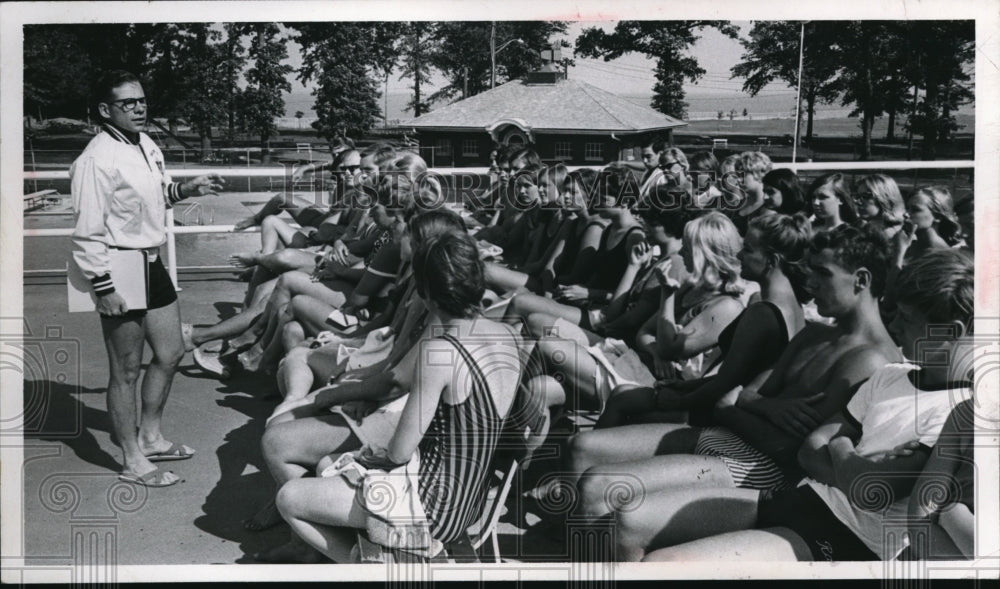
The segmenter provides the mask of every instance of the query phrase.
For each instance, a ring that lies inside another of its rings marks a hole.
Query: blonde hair
[[[954,211],[953,199],[948,189],[941,186],[929,186],[917,190],[910,198],[922,195],[928,199],[928,209],[938,222],[937,233],[950,245],[957,245],[964,237],[963,232],[957,216]]]
[[[692,282],[728,294],[741,294],[744,288],[739,281],[741,266],[737,256],[742,247],[742,240],[736,227],[730,219],[718,211],[713,211],[689,221],[684,228],[683,241],[690,251],[693,263]]]
[[[762,152],[758,151],[747,151],[739,154],[739,160],[742,165],[744,172],[751,173],[759,180],[772,169],[772,162],[768,156]]]
[[[904,220],[905,208],[898,186],[894,179],[884,174],[872,174],[862,178],[860,183],[870,190],[875,201],[880,211],[880,215],[883,225],[892,226],[901,224]]]

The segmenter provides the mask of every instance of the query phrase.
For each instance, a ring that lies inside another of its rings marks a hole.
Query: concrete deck
[[[241,524],[275,491],[262,463],[259,443],[267,416],[278,401],[273,378],[242,374],[224,383],[200,371],[187,354],[175,379],[166,408],[164,433],[170,440],[196,448],[198,454],[189,460],[160,464],[186,480],[169,488],[148,489],[119,482],[116,475],[121,469],[119,448],[112,442],[110,420],[106,411],[107,359],[96,313],[67,314],[66,284],[49,279],[24,286],[24,314],[28,345],[24,371],[25,443],[23,470],[24,556],[35,566],[72,564],[80,558],[79,533],[96,530],[113,538],[116,553],[111,558],[119,565],[231,564],[253,562],[249,555],[285,540],[290,530],[284,525],[262,532],[246,532]],[[533,476],[524,475],[517,480],[501,524],[501,551],[508,560],[567,561],[565,542],[527,531],[527,523],[539,521],[519,496]],[[209,325],[237,312],[246,285],[225,274],[202,276],[181,274],[179,298],[183,321]],[[217,262],[230,252],[256,246],[257,235],[193,235],[178,256],[182,266]],[[25,268],[53,268],[63,255],[62,238],[35,238],[26,248]],[[540,473],[553,469],[553,461],[531,469]]]

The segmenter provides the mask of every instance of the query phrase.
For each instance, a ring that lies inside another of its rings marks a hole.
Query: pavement
[[[198,453],[188,460],[160,464],[183,478],[185,482],[166,488],[147,489],[118,481],[122,455],[111,437],[110,420],[106,410],[107,358],[96,313],[67,313],[66,286],[61,280],[30,280],[24,287],[24,322],[26,337],[24,376],[25,443],[23,469],[24,556],[37,566],[74,564],[80,557],[80,538],[112,538],[115,562],[121,565],[229,564],[253,562],[249,555],[285,540],[290,532],[285,524],[262,532],[246,532],[241,523],[273,496],[274,487],[262,464],[260,442],[265,420],[279,400],[273,378],[240,373],[224,383],[199,371],[188,353],[175,377],[164,415],[164,434],[169,440],[193,447]],[[552,470],[556,462],[542,460],[517,478],[499,527],[501,552],[508,560],[568,561],[562,527],[535,526],[543,509],[521,497],[535,479]],[[189,274],[181,272],[179,297],[182,321],[209,325],[237,313],[246,285],[227,273]],[[190,240],[177,249],[181,266],[214,263],[236,250],[256,246],[257,234],[184,235]],[[25,269],[57,268],[65,253],[64,238],[31,238],[25,250]],[[56,216],[43,220],[26,218],[26,227],[56,223]]]

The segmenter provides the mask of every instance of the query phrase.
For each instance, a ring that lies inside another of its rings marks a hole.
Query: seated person
[[[431,239],[448,232],[464,232],[466,228],[461,218],[447,209],[425,211],[410,218],[406,231],[400,240],[401,252],[404,268],[399,274],[398,285],[392,296],[393,302],[384,312],[349,336],[333,337],[308,347],[300,346],[290,351],[281,362],[278,373],[279,389],[286,401],[294,401],[305,397],[311,390],[329,384],[337,377],[358,381],[366,379],[366,385],[373,389],[392,386],[387,379],[389,372],[415,344],[425,325],[427,310],[416,293],[411,268],[412,251]],[[389,333],[382,336],[381,340],[391,342],[391,350],[386,359],[366,367],[348,370],[349,361],[340,358],[340,345],[362,347],[371,332],[381,329],[384,325],[389,325]]]
[[[411,488],[420,511],[412,515],[425,517],[433,538],[443,544],[459,538],[480,515],[485,496],[485,486],[500,435],[515,398],[520,375],[520,361],[498,365],[497,358],[520,358],[517,337],[508,326],[480,318],[478,311],[484,289],[482,266],[474,240],[465,233],[443,235],[415,251],[413,262],[418,291],[431,310],[434,337],[421,344],[412,391],[400,413],[398,423],[386,439],[366,440],[370,447],[382,448],[379,454],[398,466],[410,462],[419,475],[419,489]],[[360,503],[355,489],[342,476],[307,478],[300,476],[331,452],[339,454],[350,448],[350,441],[331,449],[326,434],[318,429],[313,436],[325,446],[304,459],[290,476],[281,478],[276,503],[283,518],[292,526],[292,542],[256,556],[260,561],[318,561],[317,551],[337,562],[349,562],[357,531],[366,527],[365,505]],[[265,434],[265,456],[273,463],[268,449],[273,439]],[[442,363],[429,360],[445,356],[453,359]],[[478,465],[472,470],[461,467],[466,463]],[[355,449],[365,440],[354,439]],[[276,432],[280,424],[268,429]],[[484,372],[484,364],[493,368]]]
[[[534,292],[550,292],[563,280],[570,280],[579,275],[589,275],[593,270],[592,259],[601,238],[606,222],[591,210],[591,202],[587,195],[597,182],[597,172],[588,168],[582,168],[566,175],[561,196],[564,218],[556,238],[546,252],[546,261],[539,271],[532,274],[508,269],[498,264],[486,262],[486,280],[489,288],[506,293],[522,290]],[[498,315],[503,315],[506,308]]]
[[[719,334],[718,340],[721,353],[721,362],[716,376],[690,381],[662,381],[654,388],[625,388],[614,392],[596,425],[596,429],[642,422],[668,421],[659,412],[692,411],[703,414],[710,411],[717,401],[735,387],[748,385],[755,376],[775,363],[791,340],[806,324],[801,304],[810,298],[806,290],[807,271],[805,264],[812,233],[808,219],[800,214],[793,217],[768,212],[752,219],[740,253],[741,277],[759,283],[761,299],[751,304]]]
[[[964,370],[969,368],[968,335],[972,327],[974,298],[973,261],[961,252],[943,250],[926,256],[903,269],[898,286],[900,314],[890,327],[910,363],[893,363],[875,372],[843,409],[810,433],[798,453],[798,461],[808,477],[801,486],[764,494],[736,492],[714,501],[712,510],[699,510],[700,532],[683,534],[669,526],[655,537],[655,545],[673,547],[650,553],[646,560],[893,560],[906,548],[905,517],[912,503],[907,499],[922,468],[923,485],[942,471],[926,470],[930,456],[955,403],[972,397],[971,380]],[[936,510],[927,508],[925,495],[918,498],[912,515],[920,517]],[[672,513],[690,508],[691,496],[660,515],[661,522]],[[894,521],[903,522],[904,528],[893,534]],[[942,466],[937,459],[930,466],[933,470]],[[705,538],[705,531],[721,535]],[[946,325],[950,329],[929,329]]]
[[[901,230],[906,212],[901,194],[895,180],[885,174],[873,174],[862,177],[855,188],[855,203],[860,221],[874,226],[882,230],[890,241]]]
[[[675,353],[695,356],[716,345],[718,334],[743,309],[733,288],[738,278],[738,263],[735,257],[739,247],[739,239],[731,223],[721,213],[713,213],[690,221],[684,227],[682,255],[687,277],[670,268],[659,267],[653,272],[660,277],[660,304],[669,311],[673,337],[678,343]],[[642,371],[624,376],[614,365],[614,359],[628,353],[614,354],[599,336],[593,342],[588,335],[572,329],[561,329],[559,333],[539,338],[530,367],[536,367],[546,376],[534,376],[528,385],[543,392],[550,408],[565,403],[574,408],[601,409],[616,386],[642,377]],[[670,301],[684,291],[680,308],[683,322],[674,324],[674,306]],[[651,317],[655,318],[661,313],[658,309]],[[685,281],[682,287],[679,278]]]
[[[684,246],[681,253],[690,279],[678,288],[662,288],[659,309],[640,329],[636,338],[636,349],[653,371],[657,378],[688,380],[705,376],[718,356],[718,338],[723,329],[731,323],[743,309],[742,298],[747,285],[740,279],[740,264],[737,256],[742,246],[742,241],[733,223],[721,213],[711,212],[686,223],[684,231]],[[667,284],[668,276],[658,272],[662,284]]]
[[[591,326],[589,322],[583,325],[584,317],[611,304],[617,291],[622,294],[629,291],[640,268],[629,263],[631,254],[636,246],[645,241],[645,234],[639,221],[633,214],[627,201],[620,196],[626,182],[629,178],[629,171],[622,169],[606,169],[598,179],[599,187],[605,194],[595,208],[598,216],[608,222],[593,260],[593,275],[583,284],[569,284],[555,290],[554,294],[557,301],[530,293],[516,294],[505,312],[505,320],[535,318],[534,322],[528,322],[528,327],[536,337],[543,334],[558,317],[577,325]]]
[[[853,224],[858,220],[855,202],[846,184],[846,178],[840,172],[831,172],[818,177],[810,186],[808,193],[813,212],[813,225],[815,230],[826,230],[835,228],[844,223]]]
[[[972,399],[965,399],[952,410],[912,490],[908,504],[908,547],[900,557],[909,560],[925,560],[938,559],[955,560],[976,558],[975,545],[975,491],[976,485],[975,462],[975,416]],[[914,442],[893,454],[905,457],[921,450],[920,442]],[[948,489],[942,496],[941,489]]]
[[[788,488],[800,478],[795,455],[803,439],[822,422],[841,411],[858,387],[885,364],[901,360],[898,349],[880,320],[876,300],[883,286],[887,263],[884,236],[875,231],[847,227],[815,236],[810,249],[808,291],[815,297],[820,312],[837,320],[835,325],[807,324],[789,343],[775,365],[744,387],[722,397],[713,417],[721,425],[707,428],[670,424],[644,424],[597,430],[576,436],[571,443],[571,470],[584,473],[580,479],[583,511],[595,517],[615,511],[621,560],[639,560],[646,550],[706,535],[695,523],[700,517],[689,504],[701,499],[705,506],[716,505],[716,498],[755,496],[759,490]],[[631,472],[643,483],[646,493],[624,506],[608,505],[603,499],[603,489],[621,472]],[[692,515],[667,525],[670,515],[685,509]]]
[[[786,168],[778,168],[766,173],[762,180],[766,206],[782,214],[791,215],[801,212],[809,214],[808,208],[798,177],[794,171]]]

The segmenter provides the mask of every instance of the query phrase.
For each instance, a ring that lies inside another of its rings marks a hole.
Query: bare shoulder
[[[877,371],[889,364],[902,360],[898,350],[885,344],[875,343],[865,343],[853,347],[845,351],[837,361],[834,367],[834,371],[843,375],[866,379]]]

